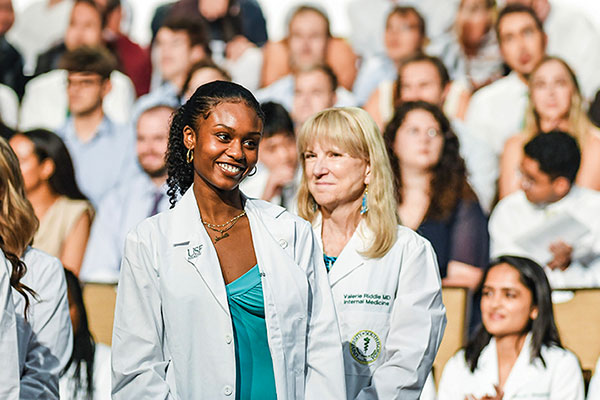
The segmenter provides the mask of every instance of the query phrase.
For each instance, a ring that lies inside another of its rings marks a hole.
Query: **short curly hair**
[[[166,157],[168,176],[167,181],[168,189],[167,193],[170,199],[171,209],[176,204],[178,197],[184,193],[193,183],[194,173],[193,166],[186,159],[187,149],[183,142],[183,131],[186,126],[193,127],[196,132],[200,123],[208,118],[213,109],[218,105],[224,103],[244,103],[258,115],[264,125],[265,117],[259,103],[249,90],[236,83],[223,81],[214,81],[199,87],[185,104],[179,107],[173,115],[170,126],[169,140]]]

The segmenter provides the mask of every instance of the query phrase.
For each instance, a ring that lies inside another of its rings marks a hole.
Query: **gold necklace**
[[[230,220],[222,224],[214,224],[204,221],[202,222],[207,228],[220,233],[222,236],[214,237],[214,242],[216,243],[222,239],[229,237],[229,234],[226,232],[229,230],[236,224],[238,220],[246,214],[245,210],[238,215],[234,217]]]

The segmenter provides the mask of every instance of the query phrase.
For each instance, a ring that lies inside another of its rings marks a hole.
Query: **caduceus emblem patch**
[[[362,330],[355,334],[349,344],[349,350],[353,358],[358,362],[362,364],[369,364],[375,361],[379,356],[381,352],[381,341],[377,334],[369,330]]]

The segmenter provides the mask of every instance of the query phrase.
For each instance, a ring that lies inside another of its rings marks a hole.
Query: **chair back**
[[[93,336],[96,342],[102,343],[110,346],[112,341],[112,334],[114,315],[116,300],[116,290],[117,286],[112,284],[108,284],[86,283],[83,289],[83,297],[86,308],[89,329]]]

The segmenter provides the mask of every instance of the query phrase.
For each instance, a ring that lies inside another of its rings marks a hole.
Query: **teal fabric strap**
[[[333,266],[337,259],[337,257],[330,257],[323,253],[323,256],[326,268],[327,268],[327,272],[329,272]]]

